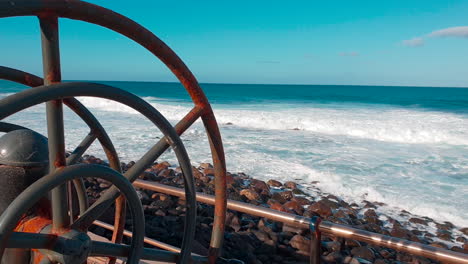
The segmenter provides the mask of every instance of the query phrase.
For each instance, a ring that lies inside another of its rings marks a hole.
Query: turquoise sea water
[[[468,226],[468,89],[462,88],[353,86],[259,85],[201,84],[213,106],[224,141],[228,170],[232,172],[243,172],[260,179],[296,180],[306,189],[310,188],[313,181],[322,190],[358,203],[364,200],[383,202],[388,205],[380,209],[396,215],[403,209],[422,216],[428,216],[437,220],[450,221],[459,226]],[[100,119],[112,138],[123,161],[137,160],[161,135],[149,122],[131,110],[117,103],[97,98],[78,98]],[[188,95],[179,83],[124,82],[101,82],[127,90],[144,98],[154,106],[173,124],[184,116],[193,106]],[[209,162],[209,151],[202,123],[198,122],[182,136],[193,163]],[[45,133],[45,115],[43,106],[38,106],[10,117],[8,120]],[[66,138],[67,148],[73,149],[89,130],[73,113],[67,111],[65,127],[68,133]],[[21,90],[22,86],[8,82],[0,82],[0,98]],[[89,149],[91,154],[103,156],[100,146],[96,144]],[[163,158],[175,163],[173,155],[169,152]]]

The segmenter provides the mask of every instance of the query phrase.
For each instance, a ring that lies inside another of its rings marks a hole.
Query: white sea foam
[[[310,182],[318,181],[317,186],[323,191],[344,197],[349,201],[359,202],[363,199],[385,203],[389,206],[381,208],[396,218],[401,209],[442,221],[449,221],[459,226],[468,226],[468,147],[468,121],[466,116],[450,113],[386,107],[359,107],[349,108],[304,106],[285,109],[267,105],[257,108],[250,106],[237,108],[214,105],[215,113],[221,127],[225,148],[228,170],[232,172],[244,172],[256,178],[299,181],[305,188],[314,186]],[[133,110],[118,103],[98,98],[79,98],[100,120],[110,135],[122,160],[126,161],[137,160],[162,136],[152,124]],[[193,164],[210,161],[208,142],[202,125],[198,122],[182,136]],[[7,120],[45,133],[45,115],[43,106],[37,106],[21,114],[16,114]],[[86,125],[70,111],[66,111],[66,149],[73,149],[89,131]],[[174,105],[169,101],[159,101],[156,97],[146,99],[174,124],[191,109],[191,105]],[[100,156],[104,155],[99,145],[94,143],[88,153]],[[173,153],[168,152],[161,159],[176,163]],[[230,122],[234,125],[222,125]]]
[[[457,145],[468,145],[468,120],[465,116],[441,112],[412,110],[397,108],[374,108],[336,109],[306,106],[301,108],[295,108],[284,110],[268,110],[268,107],[258,107],[258,109],[223,109],[221,105],[216,111],[217,120],[221,123],[231,123],[236,126],[245,128],[258,129],[288,130],[295,129],[316,133],[347,136],[381,141],[422,144],[429,143],[441,143]],[[86,106],[96,109],[137,114],[134,110],[121,104],[108,100],[88,97],[80,99]],[[170,120],[179,120],[189,111],[190,106],[176,106],[154,102],[155,98],[151,98],[152,104]]]

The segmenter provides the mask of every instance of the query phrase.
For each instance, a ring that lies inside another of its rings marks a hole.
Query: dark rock
[[[324,260],[324,261],[332,263],[340,263],[342,262],[344,258],[342,254],[339,252],[331,252],[331,253],[321,258]]]
[[[464,228],[461,228],[460,230],[463,234],[468,236],[468,227]]]
[[[361,245],[359,241],[351,239],[346,239],[345,242],[345,246],[350,248],[357,247],[361,247]]]
[[[409,235],[410,237],[408,230],[404,229],[401,225],[394,224],[394,225],[390,233],[390,235],[396,237],[400,238],[409,239]]]
[[[366,246],[362,246],[360,247],[356,247],[351,250],[351,252],[355,258],[356,257],[363,258],[367,260],[372,261],[375,259],[375,255],[373,251],[369,248]]]
[[[293,194],[298,195],[306,195],[306,193],[305,193],[301,190],[297,188],[292,190]]]
[[[165,177],[166,178],[175,176],[175,173],[173,169],[164,169],[157,174],[157,175],[161,177]]]
[[[368,223],[377,224],[381,224],[381,222],[378,218],[378,216],[374,210],[373,209],[369,209],[364,213],[364,217],[365,219]]]
[[[467,239],[465,237],[459,236],[461,237],[457,237],[456,241],[459,242],[463,243],[467,242]]]
[[[457,252],[464,253],[464,254],[468,254],[468,250],[466,250],[462,248],[457,246],[453,246],[450,250]]]
[[[252,179],[250,184],[255,191],[261,194],[270,194],[270,189],[268,185],[263,181]]]
[[[449,231],[454,228],[454,225],[452,223],[448,222],[444,222],[443,224],[437,223],[436,222],[436,227],[441,230],[448,231]]]
[[[447,241],[451,241],[453,239],[451,235],[451,232],[443,230],[438,230],[436,234],[436,236],[440,239]]]
[[[427,221],[423,219],[419,218],[413,218],[415,217],[411,218],[408,221],[412,223],[420,224],[428,226],[427,225]]]
[[[323,242],[322,245],[322,246],[327,249],[327,251],[333,252],[336,251],[340,251],[341,247],[341,243],[337,241],[331,241],[327,242]]]

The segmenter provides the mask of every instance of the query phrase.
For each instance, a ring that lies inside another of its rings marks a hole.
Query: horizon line
[[[289,85],[298,86],[356,86],[379,87],[402,87],[423,88],[468,88],[468,86],[438,86],[416,85],[388,85],[366,84],[306,84],[296,83],[292,84],[288,83],[234,83],[212,82],[198,82],[200,85],[205,84],[209,84],[232,85],[278,85],[285,86]],[[66,81],[85,81],[108,82],[133,82],[154,83],[177,83],[183,85],[177,81],[142,81],[120,80],[91,80],[77,79],[75,80],[63,80]]]

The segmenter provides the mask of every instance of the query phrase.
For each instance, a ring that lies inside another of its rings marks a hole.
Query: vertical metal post
[[[310,244],[310,264],[320,264],[321,262],[321,232],[319,231],[319,227],[321,220],[321,218],[314,216],[310,224],[311,237]]]
[[[44,17],[39,17],[41,32],[44,81],[44,85],[49,85],[55,83],[61,82],[61,75],[59,45],[58,20],[57,16],[48,16]],[[63,107],[62,100],[54,100],[46,103],[48,140],[49,152],[50,172],[66,165],[65,154],[64,132],[63,111]],[[58,230],[70,226],[70,221],[68,212],[67,191],[67,186],[64,184],[52,190],[52,207],[53,229]]]

